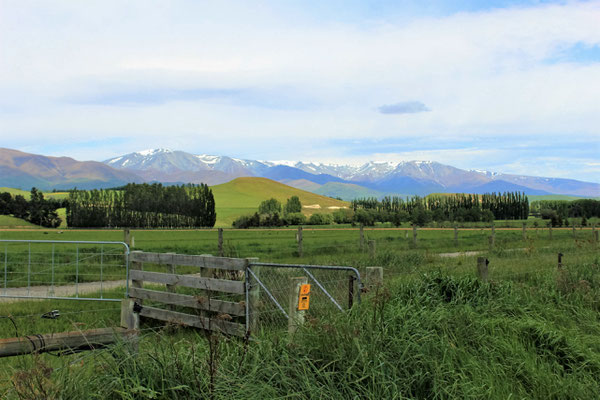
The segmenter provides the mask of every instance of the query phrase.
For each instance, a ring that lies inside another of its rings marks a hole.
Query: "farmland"
[[[315,212],[333,212],[329,207],[348,207],[349,203],[337,200],[298,189],[264,178],[239,178],[224,184],[213,186],[211,188],[215,197],[217,216],[216,227],[230,227],[233,220],[241,215],[251,214],[256,212],[261,201],[271,198],[275,198],[283,204],[293,196],[298,196],[303,206],[303,213],[309,215]],[[305,206],[318,206],[318,208],[309,208]]]
[[[348,226],[335,229],[304,229],[303,256],[298,256],[294,229],[250,230],[224,230],[224,252],[231,257],[258,257],[261,261],[354,266],[363,274],[367,265],[383,266],[385,287],[381,292],[366,294],[364,301],[350,312],[316,316],[292,338],[267,330],[257,334],[260,340],[246,344],[243,340],[201,334],[191,329],[173,327],[166,329],[155,323],[145,323],[139,352],[134,361],[127,346],[118,346],[109,353],[103,350],[60,357],[48,355],[17,357],[5,361],[2,385],[6,398],[19,398],[29,383],[37,390],[53,391],[65,398],[153,398],[277,398],[281,397],[384,398],[523,398],[589,398],[600,389],[600,347],[597,340],[600,330],[597,314],[600,291],[600,260],[591,229],[577,229],[575,239],[571,229],[554,229],[550,239],[548,229],[528,228],[525,240],[520,228],[496,228],[495,249],[489,250],[489,228],[460,229],[457,248],[451,230],[419,229],[415,247],[410,229],[365,229],[365,242],[376,241],[375,255],[359,247],[359,230]],[[4,314],[13,316],[20,334],[64,331],[77,327],[84,329],[118,325],[119,307],[113,303],[44,301],[4,304]],[[138,231],[132,231],[136,250],[196,254],[217,253],[217,230]],[[0,232],[0,239],[123,240],[122,230],[72,231],[32,230]],[[490,260],[488,284],[480,281],[475,274],[476,255],[464,251],[476,251]],[[38,315],[58,307],[64,315],[61,320],[42,320]],[[15,328],[7,319],[0,328],[4,338],[15,336]],[[563,253],[563,270],[557,270],[556,253]],[[216,371],[209,365],[216,357],[218,364]],[[35,374],[45,370],[52,371],[41,377]],[[176,362],[177,368],[163,368]]]

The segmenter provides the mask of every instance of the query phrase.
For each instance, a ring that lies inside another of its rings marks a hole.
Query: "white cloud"
[[[270,3],[223,2],[204,4],[179,1],[165,3],[96,1],[81,5],[70,2],[22,2],[4,5],[0,18],[0,135],[18,147],[46,140],[76,140],[83,136],[95,138],[129,138],[128,147],[114,146],[115,155],[134,150],[138,142],[173,148],[175,140],[184,149],[204,152],[207,141],[226,152],[228,142],[261,154],[261,158],[304,158],[316,153],[309,143],[323,139],[424,137],[434,141],[437,137],[472,136],[503,137],[516,144],[522,138],[550,141],[565,135],[599,139],[600,63],[547,62],[555,53],[578,43],[600,44],[600,2],[593,1],[458,14],[445,17],[372,21],[367,25],[339,22],[317,22]],[[73,99],[103,96],[117,99],[127,93],[145,91],[156,97],[174,90],[251,90],[255,97],[174,99],[157,104],[75,104]],[[433,111],[397,117],[378,114],[377,106],[396,103],[403,99],[418,99]],[[265,153],[272,143],[288,144],[289,148],[273,148],[270,155]],[[272,107],[277,103],[287,104],[284,108]]]

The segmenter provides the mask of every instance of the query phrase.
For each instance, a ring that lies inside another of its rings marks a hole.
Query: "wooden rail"
[[[136,251],[131,253],[129,275],[131,282],[129,290],[129,300],[123,305],[122,325],[131,329],[138,329],[138,317],[151,318],[166,322],[220,332],[230,335],[241,336],[245,334],[245,318],[246,314],[245,293],[245,281],[241,279],[250,261],[246,259],[241,259],[200,255],[186,255],[171,253],[148,253]],[[144,271],[144,263],[165,265],[165,272]],[[175,273],[177,266],[199,267],[197,272],[192,274]],[[199,290],[196,295],[177,293],[176,287],[185,287]],[[155,284],[150,288],[144,288],[145,283]],[[156,284],[165,285],[165,290],[161,290]],[[216,299],[217,295],[224,294],[226,298]],[[220,279],[231,275],[234,279]]]
[[[174,254],[166,253],[152,253],[133,251],[130,255],[130,261],[144,263],[169,264],[175,265],[227,270],[242,271],[246,269],[246,260],[244,259],[195,255]]]
[[[199,289],[236,294],[244,294],[244,282],[210,278],[191,275],[184,275],[134,270],[130,270],[130,279],[135,280],[170,285],[174,285]]]
[[[11,338],[0,339],[0,357],[5,357],[36,353],[42,353],[52,351],[62,351],[91,350],[104,347],[122,340],[127,340],[135,337],[136,332],[122,328],[103,328],[90,330],[66,332]]]

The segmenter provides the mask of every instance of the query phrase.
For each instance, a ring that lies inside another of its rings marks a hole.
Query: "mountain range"
[[[34,186],[47,190],[56,188],[67,189],[75,186],[82,189],[115,187],[130,182],[161,182],[166,184],[185,183],[205,183],[212,185],[228,182],[238,177],[263,177],[305,190],[332,197],[340,197],[346,200],[358,197],[372,196],[379,197],[389,194],[406,195],[425,195],[431,193],[452,193],[459,192],[478,193],[512,191],[520,191],[530,195],[560,194],[587,197],[600,197],[600,184],[567,179],[525,176],[475,170],[464,170],[432,161],[369,162],[359,166],[300,162],[246,160],[224,156],[206,155],[196,155],[181,151],[158,149],[136,152],[109,159],[102,163],[94,161],[79,161],[66,157],[49,157],[0,148],[0,186],[27,188]]]

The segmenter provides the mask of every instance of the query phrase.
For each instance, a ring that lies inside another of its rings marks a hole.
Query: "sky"
[[[328,0],[248,1],[60,1],[0,0],[0,146],[43,155],[68,156],[81,160],[102,160],[151,147],[262,160],[295,160],[355,164],[371,161],[432,160],[462,168],[600,182],[600,1],[514,1],[506,0],[410,1]]]

